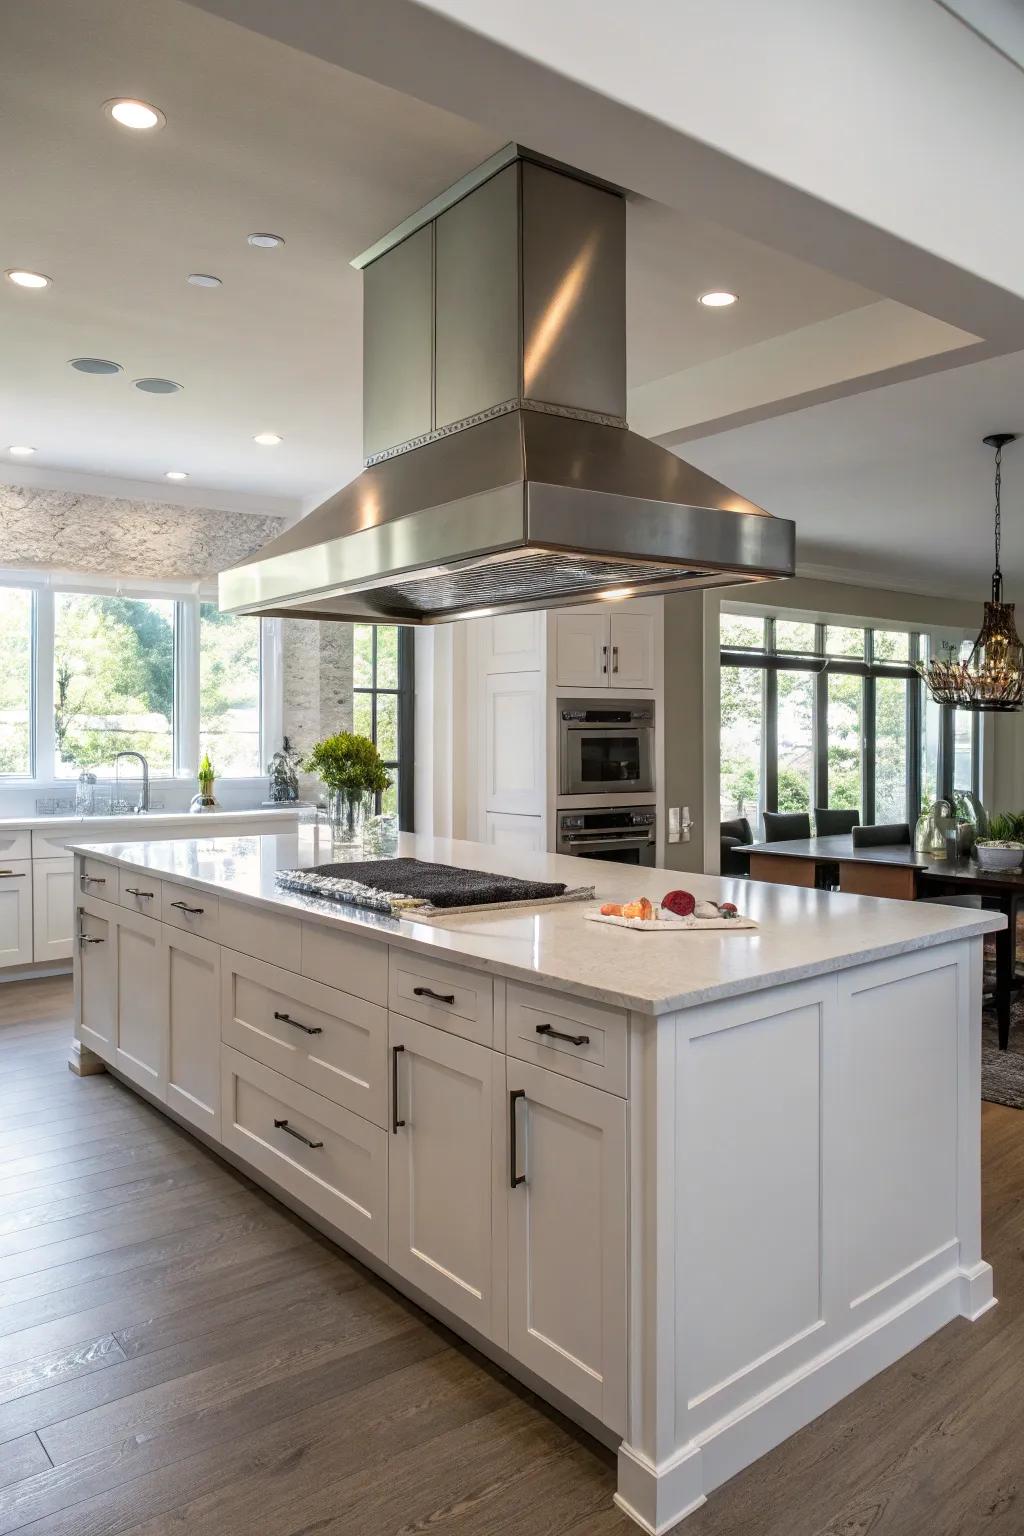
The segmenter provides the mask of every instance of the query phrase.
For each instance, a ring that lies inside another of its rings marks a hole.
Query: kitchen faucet
[[[140,803],[134,808],[134,814],[149,812],[150,806],[149,766],[146,758],[141,752],[126,750],[116,753],[114,757],[115,775],[115,781],[119,797],[119,761],[124,758],[136,758],[141,766],[142,779]]]

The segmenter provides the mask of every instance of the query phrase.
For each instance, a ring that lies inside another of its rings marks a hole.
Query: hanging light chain
[[[994,522],[995,576],[1001,575],[1000,564],[1001,530],[1001,466],[1003,446],[1000,442],[995,449],[995,477],[994,481],[995,497]]]

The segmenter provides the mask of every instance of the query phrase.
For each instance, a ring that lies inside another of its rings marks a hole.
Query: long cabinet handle
[[[154,899],[155,893],[151,891],[146,891],[139,888],[127,887],[125,893],[131,894],[139,898],[148,899]]]
[[[536,1033],[549,1038],[565,1041],[577,1046],[590,1045],[590,1036],[586,1034],[574,1035],[560,1031],[548,1024],[536,1025]]]
[[[275,1128],[281,1129],[310,1149],[319,1149],[323,1147],[323,1141],[313,1141],[291,1126],[288,1120],[274,1118],[274,1124]]]
[[[607,645],[602,645],[602,673],[607,675],[608,669],[608,651],[609,649]]]
[[[398,1115],[399,1078],[398,1058],[400,1053],[406,1049],[402,1044],[392,1046],[392,1133],[397,1134],[398,1130],[406,1124],[405,1120]]]
[[[514,1190],[520,1185],[526,1182],[526,1174],[517,1174],[517,1101],[526,1099],[526,1090],[519,1089],[510,1091],[509,1098],[510,1158],[510,1187]]]
[[[82,946],[89,944],[100,944],[106,941],[103,938],[89,935],[83,933],[79,935],[79,941]]]
[[[617,644],[612,646],[612,673],[617,674],[619,670],[618,657],[619,648]]]
[[[436,1002],[443,1003],[449,1005],[454,1005],[455,1001],[455,994],[439,994],[428,987],[418,986],[414,986],[413,991],[414,995],[418,997],[424,997]]]
[[[24,878],[26,872],[22,871],[16,872],[9,869],[0,869],[0,878]]]
[[[80,878],[82,883],[95,884],[106,884],[106,878],[83,873]]]
[[[307,1026],[292,1018],[288,1013],[274,1010],[274,1020],[284,1022],[308,1035],[313,1036],[319,1035],[323,1033],[323,1028]]]
[[[171,907],[178,910],[187,915],[200,915],[206,910],[202,907],[196,907],[190,906],[182,900],[170,902]]]

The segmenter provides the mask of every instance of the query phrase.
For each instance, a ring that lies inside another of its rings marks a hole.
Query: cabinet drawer
[[[237,952],[266,960],[297,974],[300,970],[301,942],[301,925],[299,920],[274,910],[269,911],[222,897],[219,901],[219,936],[221,944]]]
[[[392,946],[390,950],[389,1005],[392,1011],[440,1027],[489,1047],[493,1046],[493,984],[490,976],[423,956]]]
[[[29,829],[12,831],[0,831],[0,867],[11,861],[31,858],[31,835]]]
[[[159,921],[161,917],[161,882],[144,869],[129,869],[121,868],[117,871],[118,877],[118,901],[121,906]]]
[[[246,956],[223,949],[221,1031],[224,1042],[308,1088],[382,1126],[386,1124],[387,1096],[386,1070],[387,1014],[384,1008]]]
[[[361,938],[317,924],[303,922],[301,937],[301,971],[304,976],[386,1007],[388,999],[388,946],[384,942]]]
[[[387,1133],[348,1110],[225,1045],[222,1051],[222,1140],[231,1151],[382,1260],[387,1257]]]
[[[33,830],[31,836],[32,858],[41,859],[67,856],[69,844],[80,844],[86,842],[96,842],[109,839],[92,836],[91,830],[80,825],[60,832]],[[114,837],[110,836],[109,840],[113,841]]]
[[[119,872],[117,867],[93,857],[78,855],[79,869],[78,886],[80,894],[109,902],[116,905],[118,901],[118,880]]]
[[[507,1054],[626,1098],[627,1094],[627,1017],[624,1011],[562,993],[511,982],[507,986],[506,1021]]]
[[[217,896],[165,881],[162,884],[162,920],[176,928],[195,934],[216,943],[219,939],[219,900]]]

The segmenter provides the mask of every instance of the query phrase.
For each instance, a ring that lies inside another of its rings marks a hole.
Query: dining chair
[[[910,845],[912,841],[909,823],[900,824],[879,824],[853,827],[851,832],[853,848]]]
[[[814,813],[815,831],[817,836],[830,836],[850,833],[860,822],[860,812],[855,810],[821,807],[816,807]]]
[[[782,813],[765,811],[763,815],[765,842],[809,839],[811,835],[810,817],[808,813]]]

